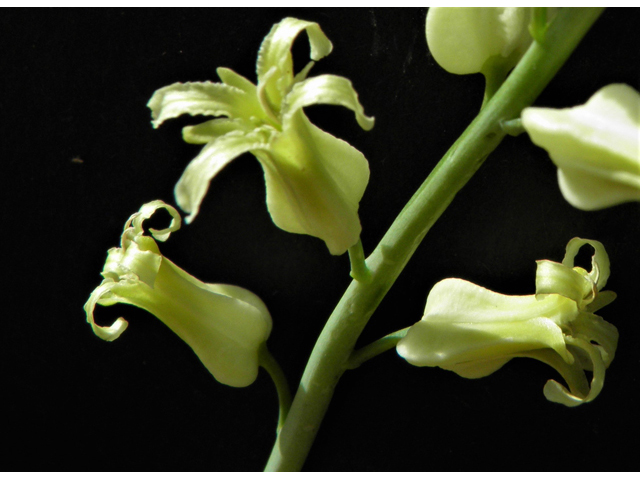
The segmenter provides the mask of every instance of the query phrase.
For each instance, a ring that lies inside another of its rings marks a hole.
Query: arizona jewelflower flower
[[[523,126],[535,144],[545,149],[558,169],[558,180],[562,194],[571,205],[582,210],[594,210],[608,207],[625,202],[640,200],[640,94],[626,84],[612,84],[599,90],[584,105],[565,109],[530,107],[523,110],[521,117]]]
[[[182,129],[185,142],[205,145],[200,153],[188,166],[175,188],[176,202],[188,214],[187,223],[195,217],[211,180],[227,163],[246,152],[252,153],[261,164],[265,174],[268,209],[275,224],[287,232],[308,234],[323,239],[332,254],[340,255],[358,241],[361,230],[358,208],[369,178],[368,163],[363,154],[347,143],[314,126],[305,115],[303,108],[315,104],[341,105],[354,111],[358,123],[365,131],[373,128],[374,119],[366,116],[350,81],[343,77],[332,75],[323,75],[307,78],[313,61],[294,76],[291,46],[300,32],[306,31],[309,39],[311,60],[319,60],[331,52],[333,46],[317,24],[287,17],[274,26],[261,45],[257,62],[257,85],[229,69],[218,67],[217,72],[222,82],[176,83],[156,91],[148,103],[156,128],[166,120],[184,114],[228,117],[211,120]]]
[[[438,367],[452,371],[466,378],[480,378],[495,372],[514,357],[527,357],[537,359],[555,368],[568,384],[569,390],[554,380],[549,380],[544,387],[544,394],[548,400],[570,406],[574,406],[594,400],[602,389],[606,369],[614,358],[618,337],[617,328],[593,313],[615,300],[615,293],[603,290],[609,275],[609,259],[601,242],[574,238],[568,244],[562,264],[546,260],[537,261],[536,295],[518,296],[501,295],[461,279],[450,278],[437,283],[429,293],[423,318],[409,329],[408,333],[397,345],[397,352],[412,365]],[[587,243],[595,249],[590,272],[574,265],[574,258],[581,247]],[[594,371],[590,386],[584,370]]]
[[[254,294],[240,287],[221,284],[206,284],[196,279],[161,255],[154,238],[159,241],[165,241],[172,232],[180,228],[180,216],[174,208],[161,201],[155,201],[146,204],[126,222],[120,248],[110,248],[102,274],[104,280],[92,293],[84,307],[87,319],[96,335],[105,340],[112,341],[118,338],[128,325],[125,319],[120,318],[107,328],[95,323],[93,312],[96,305],[110,306],[118,303],[131,304],[148,311],[164,323],[189,345],[214,377],[220,382],[231,386],[242,387],[251,384],[256,379],[259,365],[259,350],[265,344],[272,327],[272,320],[264,303]],[[171,226],[162,230],[149,229],[153,238],[144,234],[143,222],[151,217],[156,209],[165,208],[172,217]]]

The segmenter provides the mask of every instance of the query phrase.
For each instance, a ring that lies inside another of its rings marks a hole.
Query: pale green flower
[[[525,108],[522,113],[522,124],[534,143],[547,151],[558,169],[559,186],[564,197],[571,205],[583,210],[601,209],[625,202],[640,200],[640,94],[626,84],[612,84],[599,90],[583,105],[572,108],[558,109],[533,107]]]
[[[108,327],[95,324],[93,312],[96,304],[107,306],[122,303],[134,305],[151,313],[163,322],[191,347],[213,376],[220,382],[231,386],[242,387],[251,384],[257,378],[259,349],[265,344],[272,327],[272,321],[265,305],[256,295],[240,287],[221,284],[206,284],[193,277],[162,256],[154,239],[144,234],[143,224],[157,209],[164,208],[172,215],[171,225],[163,230],[149,230],[157,241],[165,241],[172,232],[180,229],[180,216],[174,208],[159,200],[143,205],[138,213],[131,216],[125,225],[120,248],[110,248],[102,274],[104,280],[92,293],[84,307],[88,321],[96,335],[105,340],[112,341],[119,337],[129,324],[121,317]]]
[[[333,46],[317,24],[287,17],[274,26],[262,43],[257,60],[257,85],[229,69],[220,68],[216,71],[222,82],[178,83],[158,89],[148,103],[156,128],[165,120],[184,114],[228,117],[208,121],[182,130],[186,142],[205,145],[201,152],[188,166],[175,188],[176,199],[179,206],[188,213],[187,223],[195,217],[212,178],[229,162],[245,152],[250,152],[260,161],[265,174],[268,208],[275,224],[286,231],[311,235],[323,239],[333,255],[341,254],[358,241],[361,230],[358,208],[369,178],[368,161],[357,149],[314,126],[305,115],[303,108],[315,104],[341,105],[354,111],[358,122],[364,130],[373,128],[373,118],[367,118],[349,79],[329,74],[306,79],[313,61],[295,76],[290,48],[298,34],[306,30],[309,40],[312,60],[319,60],[331,52]]]
[[[569,242],[563,262],[558,263],[546,260],[537,261],[536,295],[518,296],[501,295],[461,279],[450,278],[437,283],[429,294],[423,318],[409,329],[408,333],[397,345],[397,352],[412,365],[438,367],[453,371],[466,378],[479,378],[493,373],[514,357],[526,357],[538,359],[555,368],[567,382],[570,390],[550,379],[545,386],[544,393],[548,400],[570,406],[574,406],[593,400],[602,389],[606,369],[614,358],[618,337],[617,329],[593,313],[615,299],[615,293],[608,291],[602,292],[609,275],[609,259],[601,242],[574,238]],[[595,248],[591,273],[574,266],[574,258],[581,246],[588,244]],[[583,370],[593,370],[593,377],[590,386]]]
[[[505,73],[516,65],[532,41],[528,28],[531,18],[531,9],[523,7],[431,7],[427,13],[426,34],[429,50],[438,64],[450,73],[462,74],[483,73],[486,77],[497,67]]]

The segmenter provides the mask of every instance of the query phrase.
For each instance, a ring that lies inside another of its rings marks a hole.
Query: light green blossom
[[[523,7],[433,7],[428,10],[426,25],[426,34],[429,50],[438,64],[450,73],[462,74],[483,73],[486,77],[497,67],[506,72],[515,66],[533,40],[528,30],[531,17],[531,9]]]
[[[539,261],[536,274],[536,295],[510,296],[496,293],[461,279],[450,278],[437,283],[429,293],[423,318],[409,329],[408,333],[397,345],[397,352],[412,365],[438,367],[453,371],[466,378],[480,378],[493,373],[514,357],[526,357],[538,359],[555,368],[567,382],[570,390],[550,379],[545,386],[544,393],[548,400],[570,406],[574,406],[593,400],[602,389],[606,369],[614,358],[618,337],[617,329],[594,313],[615,299],[615,293],[608,291],[602,292],[609,275],[609,260],[605,250],[600,242],[575,238],[569,242],[562,264],[546,260]],[[587,243],[595,249],[590,272],[574,265],[574,258],[580,248]],[[593,377],[590,386],[583,370],[593,370]]]
[[[314,126],[305,115],[303,108],[315,104],[341,105],[354,111],[357,121],[364,130],[373,128],[373,118],[367,118],[349,79],[329,74],[306,78],[314,62],[310,63],[295,76],[290,48],[300,32],[306,31],[309,39],[311,60],[319,60],[331,52],[333,46],[317,24],[292,18],[286,18],[274,26],[262,43],[257,60],[257,85],[227,68],[218,68],[217,72],[222,82],[178,83],[160,89],[154,93],[148,104],[156,127],[166,120],[184,114],[228,117],[209,121],[183,129],[184,141],[205,145],[200,153],[188,166],[175,188],[176,199],[179,206],[188,213],[187,223],[195,217],[212,178],[228,163],[243,153],[250,152],[260,161],[265,174],[268,209],[275,224],[286,231],[311,235],[323,239],[332,254],[341,254],[358,241],[361,230],[358,208],[369,178],[368,161],[357,149]]]
[[[172,217],[171,226],[162,230],[149,229],[152,235],[157,241],[165,241],[172,232],[180,228],[180,216],[174,208],[160,201],[155,201],[143,205],[138,213],[131,216],[125,225],[120,248],[110,248],[102,274],[104,280],[92,293],[84,307],[88,322],[97,336],[108,341],[116,340],[127,327],[126,319],[120,318],[108,327],[96,325],[93,312],[96,304],[106,306],[122,303],[134,305],[151,313],[163,322],[191,347],[213,376],[220,382],[231,386],[242,387],[251,384],[256,379],[259,365],[258,357],[260,348],[265,344],[272,327],[272,321],[265,305],[256,295],[240,287],[221,284],[206,284],[193,277],[162,256],[154,239],[144,234],[143,224],[157,209],[165,208]]]
[[[552,160],[558,168],[558,179],[562,194],[571,205],[584,210],[600,209],[630,201],[640,201],[640,94],[628,85],[612,84],[599,90],[583,105],[572,108],[558,109],[533,107],[525,108],[522,113],[522,124],[534,143],[547,150]]]

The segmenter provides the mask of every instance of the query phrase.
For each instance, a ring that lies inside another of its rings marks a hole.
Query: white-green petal
[[[129,221],[134,229],[135,234],[143,234],[143,222],[148,219],[159,209],[163,209],[167,211],[171,217],[170,225],[167,228],[159,230],[151,228],[149,230],[153,237],[157,240],[163,242],[167,240],[172,232],[178,231],[181,227],[181,219],[180,215],[176,209],[160,200],[156,200],[143,205],[137,213],[131,216]]]
[[[577,360],[571,364],[567,363],[554,351],[548,349],[534,350],[516,355],[516,357],[531,358],[544,362],[559,372],[569,387],[569,389],[552,379],[548,380],[545,385],[543,391],[544,395],[549,401],[571,407],[584,403],[584,399],[589,395],[590,387],[584,372],[584,366]],[[577,351],[573,350],[575,357],[578,357]]]
[[[581,274],[574,269],[561,263],[554,262],[547,260],[537,261],[536,280],[536,294],[559,294],[574,301],[582,308],[592,301],[596,294],[596,284],[587,276]]]
[[[247,134],[237,131],[218,138],[204,146],[198,156],[192,160],[183,173],[175,188],[175,195],[176,201],[180,208],[190,214],[185,220],[189,224],[197,214],[201,203],[208,189],[211,179],[221,171],[228,163],[242,154],[255,149],[268,148],[264,135],[257,132]]]
[[[166,120],[177,117],[183,114],[215,116],[225,116],[233,118],[241,118],[248,121],[252,118],[261,118],[264,114],[255,95],[250,95],[236,87],[220,83],[206,82],[191,82],[187,83],[176,83],[160,89],[155,92],[147,104],[151,111],[155,129]]]
[[[582,312],[571,325],[572,336],[585,340],[591,344],[596,344],[600,349],[600,353],[607,369],[614,358],[617,347],[619,335],[617,328],[599,316],[588,312]]]
[[[216,68],[216,72],[224,84],[234,87],[242,91],[251,96],[256,97],[256,85],[249,80],[243,76],[230,69],[223,67]]]
[[[250,133],[255,127],[240,119],[216,118],[196,125],[183,127],[182,133],[184,141],[191,144],[207,144],[229,133],[236,131],[244,133]]]
[[[263,152],[253,152],[263,165],[267,187],[267,202],[269,211],[275,224],[286,231],[311,235],[323,239],[333,256],[341,254],[358,241],[361,229],[358,213],[359,204],[369,179],[369,167],[364,155],[347,143],[330,135],[311,124],[302,111],[298,110],[291,117],[283,132],[274,137],[268,149]]]
[[[295,39],[303,30],[307,32],[310,46],[310,58],[316,61],[328,55],[332,49],[332,45],[317,23],[309,22],[293,18],[286,18],[273,26],[269,34],[265,37],[258,54],[257,67],[258,85],[266,83],[265,88],[267,97],[271,107],[277,115],[283,97],[287,94],[294,81],[293,64],[291,48]],[[275,68],[275,72],[268,80],[266,77],[271,68]]]
[[[596,285],[598,290],[602,290],[605,286],[610,275],[610,261],[604,245],[598,241],[574,237],[568,243],[566,247],[566,252],[564,257],[562,263],[570,268],[574,268],[574,261],[575,257],[582,246],[589,245],[594,248],[594,253],[592,257],[592,269],[588,274],[590,278]]]
[[[577,169],[564,167],[566,168],[559,168],[557,174],[560,191],[567,202],[573,206],[582,210],[591,211],[605,208],[631,201],[640,201],[640,184],[634,176],[623,173],[613,174],[606,170],[594,170],[585,168]]]
[[[298,110],[314,104],[330,104],[343,106],[353,111],[360,126],[365,130],[371,130],[374,125],[374,118],[365,115],[363,106],[359,102],[357,93],[349,80],[343,77],[334,75],[319,75],[305,80],[295,85],[289,94],[285,97],[281,113],[282,117],[283,128],[287,128],[286,126],[293,114]]]
[[[558,109],[530,107],[522,111],[522,122],[533,142],[548,151],[549,155],[558,168],[559,185],[565,199],[575,207],[586,210],[600,209],[628,201],[640,200],[640,94],[625,84],[612,84],[596,92],[586,104],[569,109]]]

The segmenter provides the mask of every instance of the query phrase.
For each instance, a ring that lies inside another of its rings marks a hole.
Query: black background
[[[333,73],[351,78],[367,114],[377,117],[374,130],[363,133],[347,109],[313,106],[306,111],[316,124],[360,149],[370,161],[371,180],[360,207],[365,250],[370,253],[407,200],[474,115],[481,103],[483,82],[479,75],[456,76],[446,73],[430,57],[424,37],[425,9],[122,10],[118,9],[3,10],[0,15],[0,159],[2,163],[3,299],[3,470],[260,470],[267,460],[274,437],[278,403],[270,380],[263,371],[254,385],[240,390],[217,384],[187,346],[151,315],[132,307],[98,308],[97,319],[103,325],[124,314],[131,326],[114,344],[96,338],[85,321],[82,306],[99,281],[107,249],[118,244],[124,221],[144,203],[159,198],[173,204],[172,187],[200,147],[183,144],[179,129],[195,120],[184,117],[153,131],[146,103],[156,89],[174,82],[215,80],[215,67],[226,66],[255,81],[255,53],[273,23],[288,15],[318,22],[335,46],[333,53],[314,67],[314,73]],[[506,138],[436,224],[366,328],[359,346],[418,321],[429,289],[440,279],[458,276],[506,294],[533,294],[536,259],[561,260],[567,241],[575,235],[604,242],[613,264],[609,286],[620,298],[600,313],[620,330],[619,348],[597,401],[571,410],[544,400],[543,383],[559,374],[539,362],[518,358],[484,380],[466,380],[444,370],[411,367],[391,351],[344,375],[305,467],[310,470],[638,470],[637,452],[640,330],[638,314],[640,211],[638,203],[585,213],[566,204],[558,189],[555,168],[545,153],[524,136]],[[295,386],[318,334],[348,283],[348,256],[332,257],[319,239],[283,232],[274,226],[265,207],[263,174],[257,161],[247,154],[230,164],[212,183],[197,219],[161,246],[163,254],[204,282],[239,284],[261,296],[275,319],[269,346]],[[607,10],[538,101],[538,105],[564,107],[584,103],[599,87],[622,81],[640,90],[639,10]],[[302,40],[293,49],[299,70],[307,61],[308,48]]]

